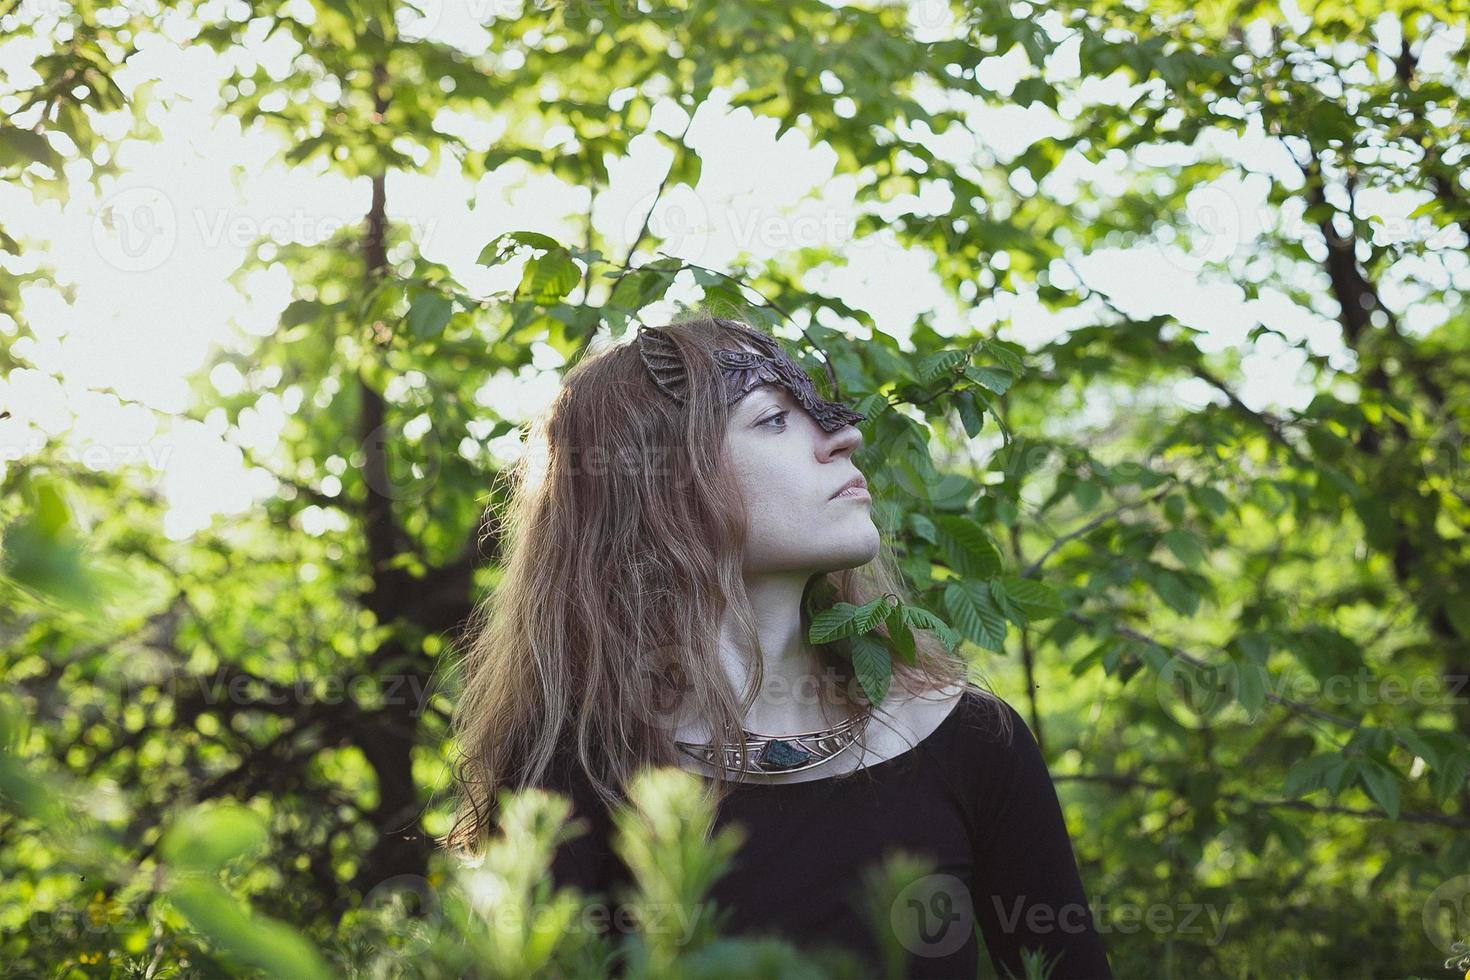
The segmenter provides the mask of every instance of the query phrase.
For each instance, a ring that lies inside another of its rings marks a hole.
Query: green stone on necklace
[[[813,753],[782,739],[773,739],[764,747],[759,756],[760,763],[767,768],[785,770],[802,764],[814,757]]]

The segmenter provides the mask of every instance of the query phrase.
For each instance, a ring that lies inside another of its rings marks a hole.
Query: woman
[[[819,395],[806,374],[770,336],[736,321],[696,315],[595,355],[569,371],[545,424],[545,472],[523,475],[505,535],[505,571],[493,598],[478,611],[456,718],[464,799],[449,845],[473,848],[493,826],[497,791],[536,784],[565,792],[592,831],[560,847],[552,871],[555,882],[610,897],[629,876],[609,847],[609,815],[630,775],[645,765],[677,765],[702,775],[717,804],[717,824],[742,823],[745,842],[711,896],[734,932],[778,934],[802,945],[842,945],[877,967],[878,948],[859,893],[864,870],[895,849],[931,858],[935,870],[895,904],[892,923],[910,952],[909,977],[976,976],[979,929],[996,970],[1022,976],[1021,948],[1043,950],[1060,978],[1111,976],[1085,897],[1055,791],[1031,733],[1008,703],[968,682],[969,666],[930,634],[919,631],[912,665],[895,656],[887,693],[871,704],[853,675],[850,638],[816,646],[807,640],[812,617],[837,601],[859,604],[882,595],[906,596],[874,520],[863,474],[854,463],[863,415]]]

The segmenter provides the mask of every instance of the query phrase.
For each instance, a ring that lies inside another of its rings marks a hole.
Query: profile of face
[[[852,424],[831,432],[824,431],[784,386],[770,383],[757,387],[731,407],[725,447],[747,507],[749,532],[743,566],[746,575],[792,572],[813,574],[861,566],[879,554],[880,536],[871,514],[871,499],[866,492],[836,493],[854,478],[862,476],[852,458],[863,437]]]

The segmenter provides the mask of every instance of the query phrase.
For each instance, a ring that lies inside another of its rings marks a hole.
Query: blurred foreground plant
[[[384,948],[351,971],[356,976],[603,977],[615,974],[636,980],[679,978],[799,977],[868,978],[871,974],[852,952],[828,947],[800,948],[776,936],[725,936],[729,913],[710,898],[710,889],[726,871],[744,836],[735,826],[714,830],[714,809],[697,777],[676,768],[646,768],[628,785],[628,804],[614,812],[613,846],[632,873],[632,884],[617,895],[585,895],[570,887],[553,892],[548,873],[555,847],[571,838],[569,801],[539,788],[503,794],[498,831],[476,859],[451,869],[435,908],[428,910],[430,942],[418,950]],[[928,869],[898,854],[871,877],[866,887],[873,910],[884,907]],[[377,927],[384,938],[400,933],[406,917]],[[886,918],[881,913],[874,921],[882,934]],[[884,975],[903,976],[896,966]],[[599,923],[611,925],[606,935],[599,930]]]
[[[697,776],[675,768],[647,768],[629,784],[627,805],[615,811],[613,845],[633,875],[632,884],[614,897],[554,887],[548,871],[557,848],[577,834],[566,797],[536,788],[502,794],[498,831],[471,862],[438,855],[428,879],[401,875],[374,888],[326,934],[262,915],[255,906],[271,906],[276,875],[263,801],[217,802],[186,808],[166,820],[154,846],[133,854],[115,829],[129,814],[97,805],[99,794],[64,773],[49,772],[30,756],[27,719],[15,698],[0,696],[0,798],[8,831],[18,831],[53,868],[55,887],[0,908],[0,956],[17,974],[59,977],[149,977],[191,976],[400,978],[625,977],[635,980],[671,978],[801,977],[864,978],[872,975],[852,952],[834,948],[802,948],[775,936],[723,936],[729,915],[710,898],[711,888],[727,870],[745,832],[735,825],[714,831],[714,807]],[[893,908],[929,870],[923,862],[898,853],[869,876],[865,887],[891,978],[903,975],[902,939],[892,934]],[[86,905],[81,931],[44,928],[67,903]]]

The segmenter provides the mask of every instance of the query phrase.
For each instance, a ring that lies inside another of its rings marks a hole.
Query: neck
[[[745,727],[756,732],[783,733],[811,730],[825,725],[821,711],[821,675],[817,655],[801,627],[801,600],[811,572],[746,576],[746,589],[753,611],[763,669],[762,685],[746,717]],[[740,638],[729,614],[721,625],[720,658],[737,694],[745,691],[751,683],[753,650],[749,650]]]

